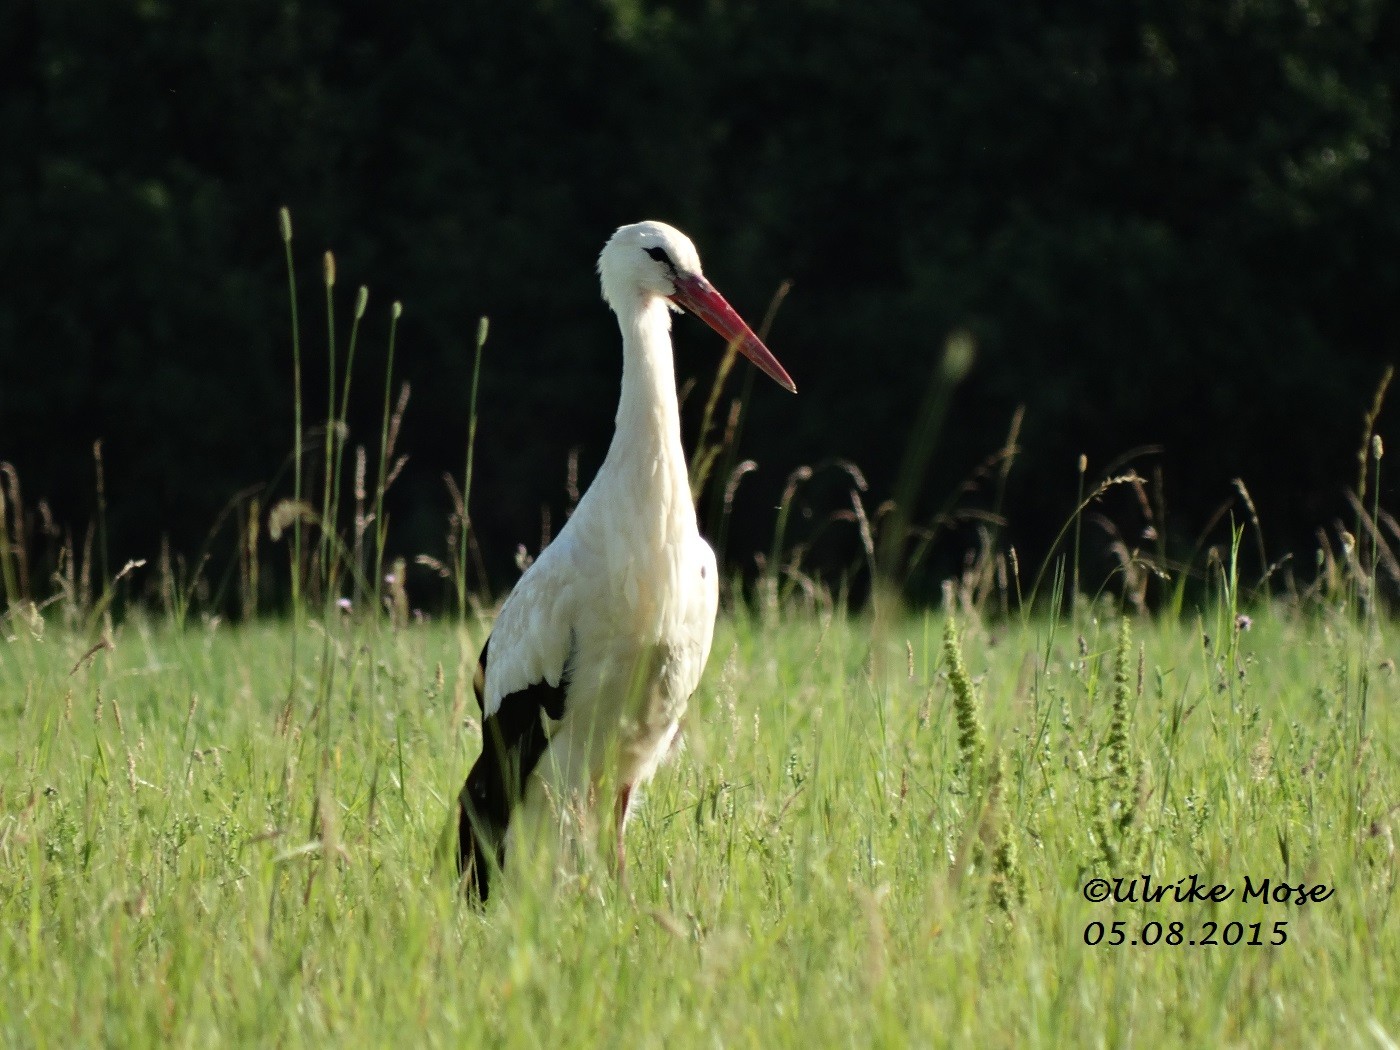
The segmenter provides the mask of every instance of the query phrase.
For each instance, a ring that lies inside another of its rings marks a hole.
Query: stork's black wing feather
[[[490,869],[503,867],[505,838],[513,808],[523,799],[526,784],[549,743],[544,718],[557,721],[563,718],[568,684],[568,665],[555,687],[542,680],[504,697],[495,713],[482,719],[482,752],[471,769],[459,797],[459,874],[463,876],[476,899],[484,904],[490,892]],[[485,684],[490,638],[482,648],[474,685],[479,707],[485,713]]]

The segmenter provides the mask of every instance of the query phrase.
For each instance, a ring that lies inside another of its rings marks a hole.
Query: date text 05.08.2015
[[[1158,946],[1277,946],[1287,942],[1287,920],[1278,920],[1270,924],[1258,922],[1248,924],[1233,920],[1222,924],[1209,920],[1189,925],[1180,921],[1164,923],[1155,920],[1130,927],[1125,920],[1116,920],[1106,924],[1096,920],[1085,926],[1084,941],[1091,946]]]

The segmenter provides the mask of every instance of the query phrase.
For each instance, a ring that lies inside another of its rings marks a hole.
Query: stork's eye
[[[644,250],[654,260],[662,263],[674,272],[676,269],[675,265],[665,250],[660,247],[652,247]]]

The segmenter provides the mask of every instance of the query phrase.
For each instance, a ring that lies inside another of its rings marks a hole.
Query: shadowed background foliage
[[[441,474],[462,469],[475,320],[489,314],[473,510],[489,565],[504,581],[516,543],[538,546],[542,504],[562,521],[569,449],[585,483],[607,447],[620,362],[615,327],[599,298],[592,262],[613,227],[648,216],[676,223],[697,241],[710,276],[755,323],[780,281],[794,281],[768,341],[799,383],[798,399],[756,382],[739,452],[759,465],[739,486],[726,546],[737,567],[769,544],[777,499],[792,468],[845,456],[867,475],[871,509],[888,495],[948,333],[964,328],[977,339],[977,363],[957,392],[912,519],[925,521],[978,462],[1001,446],[1017,405],[1026,410],[1005,503],[1007,537],[1032,564],[1074,507],[1078,455],[1088,454],[1090,483],[1123,452],[1159,445],[1132,463],[1166,493],[1168,547],[1185,548],[1243,476],[1274,548],[1310,556],[1313,531],[1346,511],[1362,412],[1396,346],[1400,269],[1400,184],[1395,148],[1400,10],[1378,0],[1199,2],[1070,0],[1054,5],[939,5],[905,0],[651,3],[627,0],[420,3],[398,7],[329,0],[8,0],[0,13],[0,458],[15,464],[31,508],[40,496],[79,533],[94,513],[92,441],[103,439],[112,560],[197,548],[231,495],[277,477],[292,448],[290,327],[276,209],[287,204],[295,220],[310,423],[324,419],[321,251],[337,254],[342,336],[356,284],[372,291],[351,403],[352,440],[375,448],[390,300],[404,301],[396,371],[413,385],[401,446],[412,458],[392,495],[394,549],[441,554],[449,500]],[[692,429],[721,348],[701,324],[677,321],[678,373],[700,383],[686,403]],[[848,501],[844,472],[822,470],[806,492],[809,531]],[[813,555],[838,571],[859,554],[854,526],[835,521]],[[967,527],[951,531],[938,557],[954,565],[968,543]],[[1113,513],[1131,540],[1144,523],[1131,499]],[[986,485],[963,504],[988,506]]]

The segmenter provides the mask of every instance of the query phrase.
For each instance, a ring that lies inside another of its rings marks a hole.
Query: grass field
[[[824,1046],[828,1045],[1395,1046],[1400,1039],[1400,929],[1396,917],[1397,697],[1395,627],[1336,616],[1260,612],[1247,630],[1227,601],[1180,624],[1102,618],[959,625],[966,675],[954,666],[940,614],[882,625],[836,612],[724,620],[679,753],[651,785],[630,829],[629,883],[587,872],[549,900],[520,896],[478,913],[462,903],[441,852],[456,793],[477,744],[468,674],[487,625],[309,625],[290,704],[291,632],[286,626],[172,628],[130,619],[94,652],[89,638],[10,620],[0,652],[0,1036],[4,1045]],[[1106,878],[1125,896],[1140,874],[1173,886],[1165,900],[1090,903]],[[1181,901],[1193,875],[1224,901]],[[1243,898],[1264,882],[1288,902]]]
[[[414,622],[399,543],[389,545],[386,494],[405,463],[396,443],[409,395],[393,369],[398,302],[391,307],[378,443],[350,445],[348,405],[366,289],[359,289],[347,343],[336,342],[335,257],[324,255],[328,383],[321,427],[304,397],[290,213],[281,211],[292,330],[294,420],[286,474],[233,496],[197,554],[109,565],[102,444],[95,445],[96,515],[85,532],[57,528],[43,503],[26,510],[14,467],[0,462],[0,1038],[2,1046],[1106,1046],[1400,1046],[1400,950],[1395,833],[1400,820],[1400,628],[1380,606],[1400,589],[1399,526],[1380,506],[1382,444],[1373,431],[1392,372],[1381,378],[1359,442],[1355,533],[1320,531],[1315,581],[1290,558],[1269,562],[1255,505],[1241,480],[1187,553],[1167,549],[1165,496],[1132,471],[1078,472],[1076,505],[1037,570],[1023,572],[999,528],[1023,415],[932,521],[908,521],[955,389],[973,362],[970,336],[950,336],[908,440],[891,501],[875,498],[854,464],[826,459],[790,473],[752,600],[731,601],[677,753],[633,808],[626,884],[597,862],[562,880],[556,891],[496,895],[483,913],[463,900],[453,867],[456,795],[480,741],[470,680],[489,620]],[[840,584],[877,581],[871,614],[851,615],[803,553],[814,540],[787,532],[799,488],[825,467],[850,475],[850,503],[825,517],[852,526],[861,543]],[[747,391],[721,405],[733,348],[715,373],[690,468],[711,535],[725,535],[734,486],[755,465],[738,454]],[[478,386],[488,325],[478,325],[461,483],[450,477],[446,550],[420,557],[455,610],[473,609],[488,579],[470,520]],[[1111,489],[1133,490],[1156,549],[1131,547],[1107,518],[1115,567],[1104,587],[1157,617],[1122,618],[1118,600],[1089,601],[1080,590],[1084,515]],[[929,593],[928,547],[972,492],[979,545],[944,597],[959,617],[893,612],[893,592]],[[1248,523],[1260,572],[1251,619],[1238,611],[1239,521]],[[1230,513],[1231,544],[1209,546]]]

